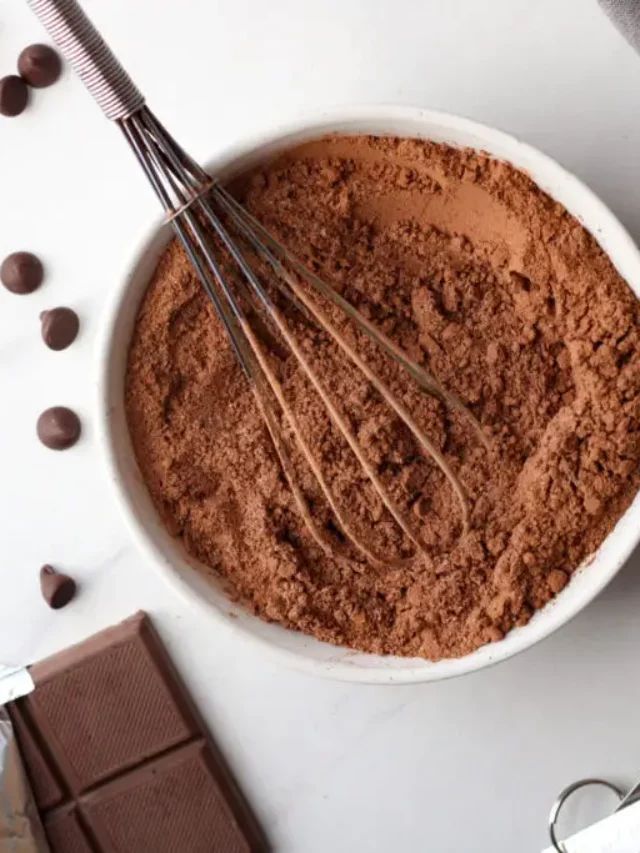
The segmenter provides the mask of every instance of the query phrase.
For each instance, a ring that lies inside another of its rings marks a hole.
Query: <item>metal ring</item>
[[[549,816],[549,822],[548,826],[550,839],[555,850],[559,853],[566,853],[566,849],[562,841],[558,840],[556,834],[556,824],[561,810],[566,801],[573,793],[582,788],[592,785],[598,785],[606,787],[615,793],[621,801],[626,796],[617,786],[606,780],[595,778],[587,778],[574,782],[561,791],[551,809]]]
[[[203,195],[209,192],[215,185],[216,180],[209,180],[201,185],[190,197],[188,200],[178,207],[167,213],[165,220],[167,224],[172,222],[176,217],[183,213],[195,202]]]

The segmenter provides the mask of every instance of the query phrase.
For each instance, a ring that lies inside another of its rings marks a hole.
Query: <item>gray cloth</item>
[[[599,0],[600,5],[616,27],[629,43],[640,53],[640,0]]]

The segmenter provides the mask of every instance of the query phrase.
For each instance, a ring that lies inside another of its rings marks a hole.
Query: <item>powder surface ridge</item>
[[[329,304],[318,302],[361,356],[383,378],[442,453],[463,484],[471,511],[471,532],[461,537],[460,505],[448,482],[400,421],[328,337],[273,291],[291,329],[383,482],[419,532],[429,554],[410,559],[414,549],[377,496],[284,343],[257,309],[249,315],[261,343],[339,504],[382,562],[372,566],[345,539],[300,454],[291,455],[296,474],[319,525],[342,553],[331,557],[317,546],[301,520],[252,393],[213,310],[181,248],[173,241],[162,256],[141,304],[129,352],[126,382],[127,417],[137,460],[159,514],[189,552],[224,578],[232,594],[263,618],[334,643],[376,653],[440,658],[463,655],[523,624],[566,585],[572,572],[598,547],[634,497],[639,485],[640,313],[638,300],[594,239],[575,218],[515,168],[476,151],[412,139],[336,136],[304,143],[232,183],[232,191],[264,226],[461,400],[477,418],[492,447],[488,453],[464,416],[423,391],[386,355]]]

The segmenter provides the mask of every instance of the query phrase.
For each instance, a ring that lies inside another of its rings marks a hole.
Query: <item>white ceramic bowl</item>
[[[525,626],[513,630],[502,641],[488,645],[464,657],[436,662],[359,653],[329,645],[274,624],[265,623],[230,601],[221,584],[187,555],[180,542],[171,537],[161,524],[136,465],[126,425],[123,403],[123,382],[127,349],[138,304],[159,256],[171,235],[170,229],[156,224],[142,244],[137,246],[109,306],[98,352],[99,383],[98,420],[101,447],[116,495],[136,542],[160,574],[193,606],[205,609],[214,625],[224,623],[240,637],[250,638],[266,651],[274,652],[295,666],[309,672],[350,681],[395,684],[437,680],[473,671],[503,660],[536,643],[567,622],[602,590],[629,556],[640,537],[640,500],[638,496],[595,555],[575,574],[566,588]],[[482,149],[527,171],[539,186],[564,205],[594,235],[636,293],[640,297],[640,253],[626,231],[609,210],[586,186],[547,156],[511,136],[460,117],[411,107],[367,106],[326,111],[258,137],[227,152],[210,165],[215,174],[230,174],[249,166],[296,142],[330,132],[387,134],[423,138]]]

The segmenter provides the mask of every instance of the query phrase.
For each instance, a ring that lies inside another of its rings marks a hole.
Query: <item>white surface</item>
[[[18,248],[33,249],[48,263],[47,285],[29,298],[0,293],[0,384],[3,396],[0,448],[2,543],[0,613],[0,660],[18,664],[50,652],[144,606],[153,615],[172,654],[278,851],[301,853],[399,851],[526,853],[544,847],[546,813],[557,791],[574,778],[598,773],[629,785],[640,772],[637,726],[640,589],[637,555],[596,602],[560,633],[527,653],[486,672],[435,685],[386,688],[331,683],[290,672],[210,627],[201,613],[188,611],[133,549],[97,463],[91,419],[94,376],[91,349],[103,304],[131,244],[157,214],[154,201],[124,144],[69,75],[54,88],[36,93],[29,114],[0,122],[1,256]],[[295,115],[298,108],[332,102],[416,102],[464,114],[510,130],[558,158],[602,196],[637,238],[640,233],[640,206],[635,189],[640,177],[640,62],[601,15],[594,0],[331,0],[313,3],[248,0],[108,0],[86,5],[148,95],[156,111],[198,157],[210,157],[248,132]],[[40,447],[32,435],[38,411],[56,402],[75,406],[85,419],[84,439],[74,450],[56,455]],[[24,45],[43,36],[21,0],[0,0],[0,56],[6,74]],[[78,308],[84,323],[80,340],[67,352],[49,353],[39,340],[37,314],[44,308],[66,303]],[[68,570],[83,584],[77,601],[63,612],[49,612],[38,596],[37,569],[46,560]]]
[[[168,534],[156,512],[135,461],[124,412],[124,381],[127,351],[137,310],[157,261],[173,232],[157,224],[136,248],[107,305],[96,349],[98,393],[98,408],[95,414],[98,452],[108,464],[108,475],[132,533],[145,556],[187,601],[207,611],[216,622],[257,642],[261,648],[306,672],[350,681],[383,684],[406,684],[440,680],[487,667],[524,650],[566,623],[603,589],[632,553],[640,536],[640,499],[639,495],[596,553],[588,556],[583,567],[560,594],[525,625],[513,630],[499,642],[486,645],[461,658],[435,661],[365,654],[334,646],[260,620],[243,607],[232,603],[221,581],[187,554],[181,542]],[[228,149],[222,157],[209,164],[212,174],[223,176],[246,170],[257,162],[270,160],[278,151],[329,133],[372,133],[416,137],[481,149],[520,167],[594,233],[635,292],[640,296],[640,254],[630,235],[601,201],[580,181],[547,156],[510,135],[467,119],[440,112],[405,106],[351,106],[322,110]]]

